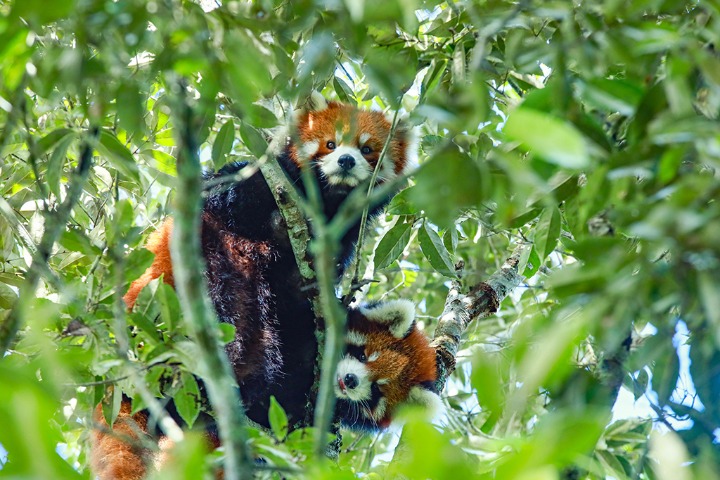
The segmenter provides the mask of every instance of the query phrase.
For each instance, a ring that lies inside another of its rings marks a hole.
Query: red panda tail
[[[141,447],[138,435],[147,433],[147,416],[143,413],[132,414],[130,401],[123,400],[119,414],[111,430],[104,418],[102,411],[102,404],[98,405],[93,414],[93,420],[99,428],[92,430],[90,461],[93,472],[101,480],[140,480],[144,478],[152,459],[152,452]]]
[[[133,308],[142,289],[149,283],[162,275],[166,284],[174,287],[174,282],[171,258],[170,253],[170,240],[173,226],[173,222],[172,218],[167,218],[163,223],[158,230],[154,232],[149,236],[146,248],[155,254],[155,258],[153,262],[143,275],[133,282],[123,298],[129,310]]]

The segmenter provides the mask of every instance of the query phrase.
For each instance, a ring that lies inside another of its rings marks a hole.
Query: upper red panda
[[[440,402],[435,383],[437,377],[436,354],[428,340],[415,324],[414,304],[406,299],[364,305],[349,311],[346,338],[346,353],[337,366],[335,392],[337,399],[337,415],[344,425],[355,428],[375,430],[389,425],[398,406],[402,404],[420,404],[434,411],[439,410]]]
[[[275,396],[285,410],[292,426],[312,417],[312,389],[317,349],[315,318],[307,294],[300,290],[301,279],[284,224],[273,196],[260,172],[255,172],[246,179],[221,183],[210,189],[204,201],[200,232],[209,293],[219,320],[236,326],[236,336],[226,347],[249,419],[267,426],[270,396]],[[314,95],[306,108],[297,115],[296,135],[287,138],[277,159],[295,186],[303,193],[300,168],[309,164],[319,183],[325,216],[331,218],[353,188],[365,188],[391,131],[391,125],[382,113],[362,110],[346,104],[325,101],[320,95]],[[91,461],[100,480],[142,478],[148,460],[127,442],[99,430],[93,433]],[[151,280],[161,277],[173,286],[173,273],[169,243],[173,226],[172,219],[168,219],[148,239],[147,246],[155,255],[154,261],[144,274],[132,283],[124,299],[129,309],[134,306],[141,291]],[[378,182],[387,181],[403,173],[412,165],[415,152],[408,129],[400,124],[390,140],[387,154],[379,171]],[[338,265],[341,272],[352,254],[360,223],[349,229],[343,237]],[[147,419],[147,412],[130,415],[129,404],[125,401],[117,425],[122,426],[136,418]],[[235,163],[225,167],[213,178],[228,177],[246,167],[245,163]],[[99,424],[105,422],[99,408],[94,417]],[[375,215],[383,208],[383,204],[372,207],[370,214]],[[180,423],[171,402],[168,412]],[[128,471],[127,475],[115,476],[117,471]]]

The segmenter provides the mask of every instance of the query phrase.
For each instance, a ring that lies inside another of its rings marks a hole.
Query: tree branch
[[[176,287],[186,323],[199,348],[199,360],[201,375],[207,387],[209,398],[216,416],[220,437],[225,449],[225,479],[232,480],[252,477],[250,456],[245,437],[245,417],[241,399],[235,387],[233,372],[219,340],[213,310],[208,297],[204,274],[200,238],[201,195],[202,191],[200,162],[197,155],[198,149],[193,130],[193,115],[185,95],[186,89],[183,81],[172,85],[178,96],[174,110],[179,150],[177,159],[178,181],[177,191],[183,194],[176,196],[176,212],[171,244],[171,249]]]
[[[525,246],[521,245],[515,250],[498,271],[493,274],[486,282],[482,282],[472,287],[467,295],[460,293],[461,287],[457,281],[453,281],[446,299],[444,310],[439,320],[431,345],[436,350],[438,373],[436,384],[438,391],[442,391],[448,378],[455,369],[455,359],[462,335],[471,321],[478,317],[486,317],[497,311],[501,302],[513,289],[519,285],[523,278],[518,272],[519,261]]]
[[[65,199],[52,216],[48,216],[45,226],[45,230],[26,275],[24,284],[20,289],[19,295],[12,309],[0,326],[0,359],[10,346],[23,323],[28,306],[32,304],[35,297],[35,293],[42,273],[47,270],[47,264],[54,245],[64,230],[74,207],[79,200],[89,175],[93,159],[94,144],[99,134],[99,128],[92,127],[84,143],[78,164],[73,173]]]

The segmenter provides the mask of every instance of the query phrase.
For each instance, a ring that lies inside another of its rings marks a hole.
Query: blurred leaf
[[[534,246],[539,256],[539,258],[543,260],[554,251],[561,231],[561,220],[560,213],[557,207],[548,207],[542,214],[539,219],[535,230],[534,241]]]
[[[479,206],[485,195],[485,187],[488,180],[482,176],[480,170],[477,165],[472,159],[460,152],[456,146],[449,146],[441,151],[436,153],[430,161],[422,165],[415,177],[417,185],[407,192],[409,202],[426,211],[432,221],[443,227],[450,227],[453,223],[457,214],[462,208]]]
[[[49,189],[56,197],[60,198],[60,181],[67,158],[67,150],[75,139],[74,132],[68,130],[68,134],[58,141],[48,161],[46,176]]]
[[[586,142],[582,135],[570,124],[547,114],[520,106],[511,113],[503,129],[508,138],[521,142],[531,151],[539,155],[549,162],[565,168],[578,169],[586,167],[590,161]]]
[[[417,209],[410,200],[412,193],[412,189],[415,187],[410,187],[401,191],[394,196],[387,208],[387,213],[393,215],[414,215],[418,213]]]
[[[682,441],[673,431],[662,433],[658,431],[653,431],[651,435],[650,448],[649,456],[655,460],[653,470],[659,480],[689,480],[693,478],[691,471],[688,465],[689,456],[686,448]]]
[[[145,128],[145,123],[144,119],[145,109],[143,103],[143,96],[135,83],[126,82],[120,84],[118,88],[116,105],[118,117],[118,125],[132,135],[143,135]]]

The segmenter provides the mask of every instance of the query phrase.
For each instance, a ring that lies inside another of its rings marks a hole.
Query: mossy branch
[[[442,391],[449,377],[455,369],[455,359],[462,336],[471,321],[478,317],[486,317],[496,312],[504,298],[516,287],[520,284],[523,278],[518,272],[519,261],[525,246],[521,245],[515,250],[498,271],[493,274],[487,281],[478,283],[471,288],[467,294],[461,293],[461,286],[457,281],[453,281],[449,292],[447,296],[443,312],[439,319],[431,345],[436,351],[438,374],[436,385],[438,391]]]
[[[208,297],[202,258],[200,234],[202,202],[201,170],[193,127],[193,112],[188,103],[184,81],[173,86],[177,97],[174,107],[178,147],[177,163],[178,177],[177,191],[183,193],[176,196],[176,211],[171,246],[175,283],[186,324],[199,348],[199,362],[202,377],[207,387],[209,398],[216,416],[220,437],[225,449],[225,479],[232,480],[252,477],[250,453],[246,444],[245,419],[241,398],[235,387],[233,372],[220,342],[213,308]]]

